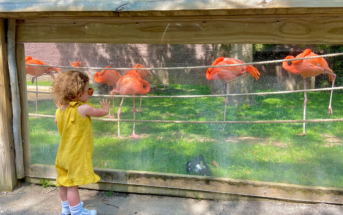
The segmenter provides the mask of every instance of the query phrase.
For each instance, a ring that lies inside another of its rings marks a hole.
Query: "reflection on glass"
[[[186,121],[193,123],[166,123],[136,122],[135,130],[142,138],[130,138],[134,124],[130,122],[120,122],[120,134],[125,139],[118,138],[118,121],[92,121],[94,132],[94,151],[93,162],[95,168],[103,168],[158,172],[177,174],[199,174],[195,171],[187,171],[189,165],[203,174],[205,168],[210,168],[205,174],[217,177],[331,187],[339,187],[343,186],[342,168],[343,164],[342,153],[342,122],[320,122],[306,123],[306,135],[297,135],[303,133],[303,123],[241,123],[224,125],[213,123],[213,121],[223,121],[226,102],[226,121],[261,121],[284,120],[302,120],[304,112],[304,92],[267,95],[244,95],[230,96],[230,94],[275,92],[299,90],[305,89],[302,75],[293,74],[283,69],[282,63],[272,64],[253,65],[260,73],[258,80],[249,75],[243,75],[230,82],[226,91],[224,81],[206,79],[207,68],[168,70],[150,70],[150,77],[144,78],[149,84],[150,90],[146,95],[152,98],[136,99],[136,111],[133,112],[133,98],[125,98],[120,110],[120,119],[153,120]],[[80,62],[87,67],[118,67],[133,68],[138,63],[147,68],[199,66],[210,66],[217,57],[212,45],[127,45],[69,44],[82,50],[93,50],[92,57],[80,52],[78,57],[63,57],[59,62],[51,60],[50,65],[59,65],[70,66],[72,62],[77,62],[82,55]],[[40,118],[30,117],[30,144],[31,160],[33,164],[54,164],[59,141],[59,134],[52,118]],[[307,45],[303,46],[255,44],[250,59],[243,62],[255,62],[284,59],[289,55],[296,56],[309,47],[315,54],[337,53],[342,51],[340,46]],[[332,101],[333,115],[328,115],[328,104],[330,100],[330,91],[307,92],[306,119],[338,119],[343,117],[342,90],[334,90]],[[121,93],[112,82],[98,81],[101,72],[115,70],[122,77],[131,70],[103,69],[85,69],[91,80],[91,87],[95,89],[95,94],[108,95]],[[56,108],[50,94],[38,94],[38,114],[54,115]],[[306,80],[307,89],[316,89],[331,87],[332,82],[327,75],[322,74]],[[342,62],[341,57],[324,58],[333,72],[337,75],[335,84],[336,88],[342,86]],[[52,81],[48,74],[37,78],[39,91],[48,91]],[[110,116],[117,120],[117,114],[122,98],[110,98],[114,105]],[[35,113],[36,107],[35,93],[28,93],[29,113]],[[62,56],[67,55],[68,44],[56,44]],[[88,101],[98,107],[102,97],[93,97]],[[31,76],[27,75],[28,90],[35,90],[35,86],[31,82]],[[224,94],[219,97],[186,97],[188,95],[213,95]],[[185,95],[185,97],[167,97],[167,96]],[[118,57],[122,61],[116,61],[112,56]],[[61,68],[62,73],[68,69]],[[33,43],[26,46],[34,47]],[[225,93],[229,95],[227,101]],[[210,123],[196,123],[206,121]]]

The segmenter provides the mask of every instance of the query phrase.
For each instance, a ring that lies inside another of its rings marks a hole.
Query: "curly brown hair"
[[[54,96],[54,98],[56,105],[60,106],[61,105],[67,105],[72,101],[76,100],[78,94],[83,91],[86,84],[89,80],[89,77],[84,73],[79,71],[73,70],[60,74],[52,83],[52,93]]]

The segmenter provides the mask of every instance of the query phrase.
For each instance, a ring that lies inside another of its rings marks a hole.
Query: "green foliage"
[[[106,196],[109,197],[111,197],[114,193],[114,191],[112,190],[108,190],[110,191],[106,192]]]
[[[197,194],[193,192],[194,196],[199,200],[197,201],[201,201],[201,199]]]
[[[40,178],[40,182],[43,188],[47,188],[49,186],[57,187],[55,184],[48,179],[46,179],[42,178],[41,180]]]

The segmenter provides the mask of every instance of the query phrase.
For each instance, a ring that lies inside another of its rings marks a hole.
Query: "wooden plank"
[[[7,66],[7,47],[5,39],[5,33],[4,20],[0,18],[0,45],[1,43],[0,52],[0,174],[0,191],[13,191],[17,184],[16,171],[14,163],[14,148],[12,128],[12,120],[11,97],[10,91],[9,76]]]
[[[11,91],[13,120],[13,133],[15,152],[15,156],[16,174],[18,179],[25,178],[23,159],[23,152],[21,132],[21,110],[19,92],[18,79],[15,55],[15,46],[16,24],[16,19],[8,19],[7,40],[8,43],[7,46],[8,64],[10,80]]]
[[[225,194],[219,193],[212,193],[199,191],[185,190],[176,189],[168,188],[150,187],[133,185],[117,184],[103,182],[100,182],[96,184],[81,185],[80,188],[98,190],[111,190],[117,192],[133,193],[144,194],[150,194],[166,196],[172,196],[197,199],[198,196],[201,199],[210,199],[228,201],[267,201],[270,199],[263,197],[264,198],[238,195]],[[38,178],[30,177],[26,177],[25,180],[26,182],[34,184],[41,184],[41,180]],[[50,181],[54,184],[56,184],[56,180],[52,179]]]
[[[165,11],[188,10],[207,10],[230,9],[247,9],[270,8],[299,8],[306,7],[304,8],[324,7],[329,8],[342,7],[341,1],[335,0],[325,0],[327,1],[319,0],[232,0],[228,1],[212,0],[186,0],[170,1],[158,0],[152,1],[140,0],[115,1],[107,0],[98,1],[82,0],[69,1],[68,4],[62,4],[57,0],[50,1],[36,0],[13,0],[10,2],[6,0],[0,0],[0,12],[26,12],[49,11]]]
[[[17,42],[61,42],[72,43],[76,42],[85,43],[134,43],[157,44],[225,44],[229,43],[244,44],[250,43],[273,44],[341,44],[343,40],[343,17],[337,17],[266,17],[260,18],[242,17],[238,18],[230,17],[192,18],[178,17],[180,18],[167,20],[159,19],[149,19],[118,22],[117,18],[111,18],[47,19],[29,19],[21,21],[17,27],[18,33]]]
[[[161,193],[155,193],[157,188],[166,190],[170,189],[175,191],[165,194],[168,195],[178,195],[182,196],[180,192],[186,191],[191,192],[204,192],[214,196],[215,199],[216,194],[235,195],[250,197],[257,197],[301,202],[324,203],[343,204],[343,189],[335,188],[308,186],[302,186],[290,184],[274,183],[253,181],[241,180],[235,180],[227,178],[221,178],[197,176],[176,174],[155,173],[140,171],[131,171],[100,169],[95,169],[95,171],[101,178],[100,183],[93,185],[88,185],[95,187],[92,189],[101,189],[100,185],[104,183],[115,185],[121,185],[129,187],[138,186],[145,187],[144,193],[155,194]],[[30,165],[27,175],[28,178],[37,178],[56,179],[56,171],[54,166],[48,165]],[[127,192],[136,192],[136,190],[127,189]]]
[[[30,150],[29,133],[29,125],[28,108],[27,87],[26,77],[25,60],[25,55],[24,44],[20,43],[16,43],[16,59],[18,74],[18,80],[20,97],[21,115],[21,130],[23,142],[24,164],[24,168],[27,169],[31,162]]]
[[[133,17],[137,18],[152,17],[178,17],[187,16],[188,18],[191,16],[226,16],[259,15],[271,15],[275,16],[280,15],[295,15],[318,16],[326,16],[331,15],[340,16],[343,12],[343,8],[261,8],[257,9],[241,9],[225,10],[221,9],[215,10],[192,10],[160,11],[121,11],[120,13],[116,12],[108,11],[59,11],[51,12],[53,11],[45,12],[0,12],[0,17],[4,18],[8,18],[23,19],[29,18],[66,17],[114,17],[118,18],[123,17]]]

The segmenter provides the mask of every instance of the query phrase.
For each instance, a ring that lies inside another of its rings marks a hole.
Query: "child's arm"
[[[108,114],[110,109],[110,102],[107,101],[107,98],[105,101],[103,98],[102,103],[100,100],[100,104],[102,107],[101,109],[97,109],[92,107],[91,106],[86,104],[84,105],[79,106],[78,109],[79,114],[83,117],[86,118],[86,116],[99,117],[100,117],[104,116]]]

